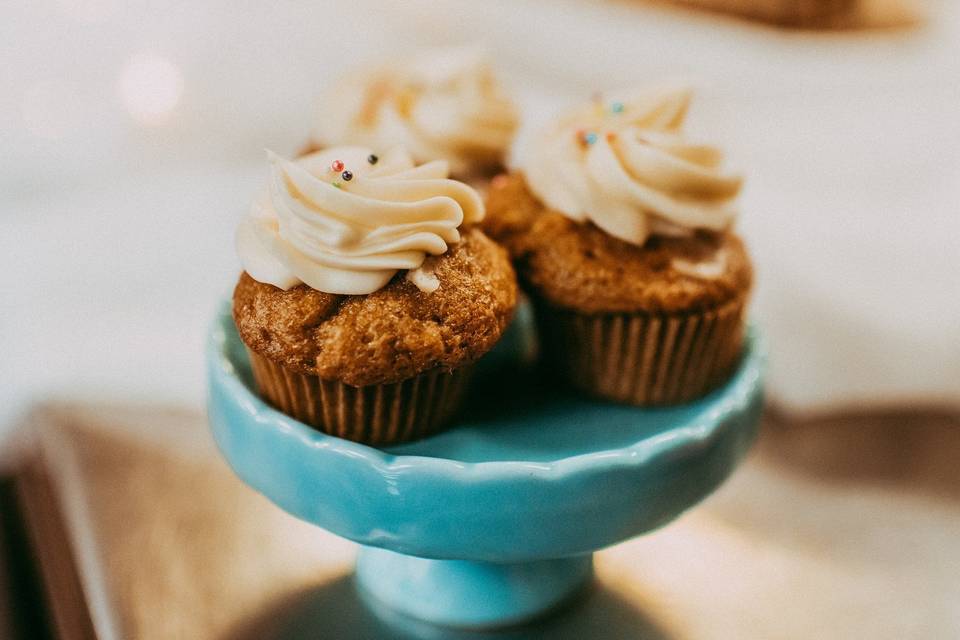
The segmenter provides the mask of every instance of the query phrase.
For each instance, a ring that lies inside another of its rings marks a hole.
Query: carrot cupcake
[[[436,431],[450,420],[464,394],[471,365],[498,341],[511,318],[517,300],[516,280],[506,253],[478,229],[461,227],[482,220],[485,207],[474,189],[448,178],[447,164],[441,160],[417,166],[407,153],[398,149],[379,156],[363,147],[340,147],[304,156],[293,163],[270,153],[271,177],[268,190],[237,230],[237,248],[244,270],[234,291],[233,315],[241,338],[249,352],[254,378],[261,395],[278,409],[327,433],[371,444],[386,444],[419,438]]]
[[[703,395],[727,379],[738,361],[744,332],[744,311],[752,281],[752,268],[743,243],[731,229],[736,213],[734,204],[742,178],[721,168],[722,154],[714,147],[686,141],[681,130],[692,97],[687,89],[673,88],[600,100],[557,121],[534,140],[525,174],[498,176],[491,185],[485,230],[510,249],[521,279],[536,306],[543,356],[575,386],[599,397],[641,405],[682,403]]]
[[[356,144],[382,149],[400,145],[407,149],[417,163],[441,159],[449,162],[452,175],[457,179],[482,182],[501,170],[518,123],[517,111],[513,103],[504,93],[481,51],[473,47],[426,52],[411,58],[356,71],[345,77],[324,96],[309,148],[315,150],[329,145]]]

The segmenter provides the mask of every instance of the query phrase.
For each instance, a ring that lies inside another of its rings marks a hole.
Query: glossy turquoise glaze
[[[357,577],[362,593],[372,600],[375,607],[379,602],[407,616],[446,626],[482,628],[515,624],[534,617],[553,608],[581,589],[592,574],[592,555],[516,563],[496,563],[459,560],[433,560],[400,554],[374,547],[362,547],[357,562]]]
[[[291,514],[363,545],[391,550],[394,554],[365,553],[358,576],[366,591],[404,613],[446,624],[484,626],[513,622],[556,604],[585,578],[591,552],[662,526],[708,495],[728,476],[754,440],[762,401],[763,356],[756,331],[750,331],[741,367],[725,386],[697,402],[673,408],[643,409],[589,400],[544,381],[522,362],[530,320],[523,311],[501,346],[480,363],[470,402],[455,428],[425,440],[381,450],[326,435],[271,409],[252,392],[248,361],[226,305],[213,325],[208,344],[209,416],[215,439],[238,476]],[[423,560],[408,561],[396,554],[471,562],[424,564]],[[517,582],[516,576],[539,569],[546,571],[537,579]],[[432,592],[439,605],[423,605],[424,594]],[[485,607],[473,605],[486,584]],[[538,561],[567,558],[552,566]]]

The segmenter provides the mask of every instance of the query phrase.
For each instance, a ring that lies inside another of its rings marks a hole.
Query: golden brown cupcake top
[[[587,313],[686,313],[717,307],[746,293],[752,282],[752,269],[742,241],[733,232],[713,233],[699,232],[683,238],[651,236],[642,247],[625,242],[609,235],[590,222],[577,222],[545,206],[530,192],[522,175],[500,176],[493,181],[487,200],[487,217],[482,225],[488,234],[510,249],[521,279],[535,296],[550,304]]]
[[[515,277],[505,251],[476,229],[465,230],[462,239],[441,256],[427,259],[441,286],[431,293],[423,292],[400,271],[385,287],[366,295],[333,295],[300,285],[285,290],[254,280],[244,271],[236,287],[233,300],[233,315],[243,342],[254,351],[291,369],[356,386],[398,382],[435,368],[451,370],[475,361],[497,343],[510,320],[516,303],[517,290]]]

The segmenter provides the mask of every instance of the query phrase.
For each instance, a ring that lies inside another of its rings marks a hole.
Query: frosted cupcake
[[[752,267],[742,242],[732,230],[742,178],[723,169],[721,152],[713,146],[689,142],[681,132],[692,94],[682,87],[605,98],[559,119],[534,139],[525,173],[498,177],[491,185],[485,230],[509,248],[523,284],[536,305],[543,355],[571,384],[599,397],[641,405],[682,403],[707,393],[729,377],[739,358],[744,331],[744,312],[752,282]]]
[[[372,444],[387,444],[428,436],[449,422],[464,395],[471,365],[498,341],[512,316],[517,296],[516,280],[505,251],[478,230],[461,228],[482,219],[485,209],[474,189],[448,178],[447,164],[441,160],[417,166],[406,152],[395,150],[379,156],[363,147],[340,147],[309,155],[292,162],[271,154],[269,188],[237,230],[237,248],[244,269],[233,295],[233,315],[241,338],[249,352],[254,378],[261,395],[278,409],[329,434]]]
[[[518,124],[517,110],[500,86],[481,51],[473,47],[426,52],[414,57],[352,72],[335,85],[324,97],[309,148],[315,150],[330,145],[357,144],[377,149],[404,146],[418,163],[439,159],[446,160],[454,177],[472,182],[482,181],[501,170]]]

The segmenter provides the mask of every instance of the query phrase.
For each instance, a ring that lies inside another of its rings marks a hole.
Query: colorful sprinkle
[[[340,189],[341,189],[341,184],[338,182],[334,182],[330,184],[335,188]]]
[[[334,160],[331,164],[332,171],[337,172],[342,172],[344,169],[344,163],[339,160]]]
[[[613,102],[610,107],[611,112],[617,114],[624,112],[624,106],[622,102]]]
[[[577,139],[581,145],[588,146],[595,144],[598,138],[596,133],[591,131],[581,129],[576,131],[576,135]]]
[[[373,165],[377,164],[377,163],[379,159],[377,155],[373,154],[372,154],[368,156],[367,160],[369,164]]]
[[[353,179],[353,174],[350,170],[346,170],[341,173],[341,178],[345,181],[349,181]]]
[[[597,134],[594,132],[589,132],[582,129],[576,130],[576,137],[578,141],[581,145],[588,146],[593,145],[597,140]]]

